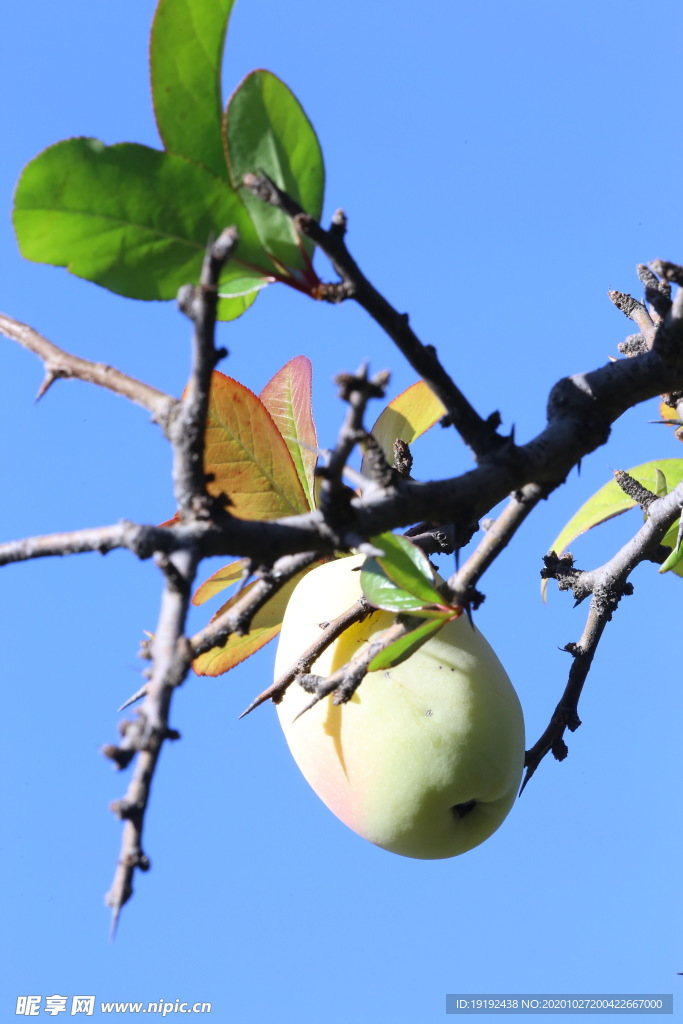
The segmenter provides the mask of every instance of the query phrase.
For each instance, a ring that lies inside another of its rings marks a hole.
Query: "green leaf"
[[[623,492],[615,480],[607,483],[582,505],[561,531],[549,549],[554,551],[561,556],[576,537],[590,529],[634,507],[637,503]],[[669,487],[673,489],[683,478],[683,459],[660,459],[631,468],[627,472],[644,486],[655,493],[661,485],[661,478],[664,473]],[[543,579],[541,589],[544,597],[547,581]]]
[[[368,667],[369,672],[390,668],[401,663],[411,656],[426,642],[440,630],[446,622],[452,617],[447,614],[431,618],[427,621],[391,644],[373,658]]]
[[[217,310],[217,319],[220,321],[230,321],[236,319],[249,309],[253,304],[258,296],[260,289],[255,289],[244,294],[236,295],[227,294],[219,299]],[[228,282],[228,289],[233,282]]]
[[[662,573],[672,570],[677,574],[683,576],[683,521],[679,518],[673,525],[662,540],[662,545],[672,547],[671,553],[660,568],[659,572]]]
[[[200,166],[182,157],[127,142],[109,147],[94,139],[78,138],[60,142],[41,153],[24,170],[15,195],[14,224],[22,254],[28,259],[68,267],[69,271],[120,294],[139,299],[172,299],[181,285],[197,281],[208,239],[232,224],[240,231],[239,253],[228,265],[221,283],[221,292],[229,280],[244,278],[246,265],[265,258],[248,216],[231,187]]]
[[[421,598],[399,587],[387,576],[379,562],[374,558],[367,558],[361,571],[361,586],[363,594],[370,604],[381,609],[397,612],[415,612],[424,608],[426,602]]]
[[[429,429],[445,415],[446,409],[424,381],[420,380],[393,399],[380,415],[374,425],[371,432],[382,448],[386,458],[390,465],[394,464],[393,444],[398,438],[409,444]]]
[[[668,491],[668,487],[665,475],[658,466],[655,471],[655,482],[654,493],[659,497],[667,496]]]
[[[150,40],[150,68],[153,103],[159,133],[166,149],[204,165],[222,178],[229,178],[222,138],[222,112],[221,67],[226,29],[234,0],[160,0],[155,13]]]
[[[230,512],[240,518],[269,519],[309,511],[308,502],[287,446],[268,411],[258,397],[243,385],[219,372],[213,371],[204,446],[204,469],[213,477],[207,488],[212,495],[228,494],[231,502]]]
[[[429,561],[423,551],[405,537],[399,537],[389,532],[371,538],[372,545],[385,552],[383,556],[378,556],[377,560],[383,570],[392,582],[410,594],[420,599],[422,606],[429,605],[446,606],[446,601],[434,586],[432,570]]]
[[[309,261],[314,247],[309,240],[298,235],[289,217],[257,199],[242,189],[243,175],[263,170],[313,217],[320,219],[324,192],[324,168],[322,154],[316,135],[299,102],[284,83],[268,71],[258,70],[247,75],[230,98],[225,115],[224,130],[231,179],[235,188],[239,190],[263,245],[283,271],[289,273],[299,287],[309,290],[319,282]]]
[[[267,384],[259,396],[284,438],[306,495],[311,510],[315,508],[315,487],[314,474],[317,457],[317,436],[312,411],[312,368],[309,358],[298,355],[286,363]]]

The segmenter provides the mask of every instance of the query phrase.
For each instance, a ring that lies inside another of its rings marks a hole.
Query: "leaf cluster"
[[[13,220],[21,251],[27,259],[56,265],[119,294],[136,299],[174,299],[181,285],[198,280],[207,241],[231,224],[239,230],[239,248],[219,281],[218,319],[229,320],[243,314],[266,284],[277,280],[312,295],[320,282],[312,266],[312,243],[301,237],[284,214],[259,202],[241,187],[245,173],[264,172],[314,217],[320,217],[324,193],[324,164],[318,139],[301,105],[286,85],[269,71],[258,69],[245,76],[224,105],[220,91],[224,41],[234,0],[160,0],[154,17],[150,45],[152,99],[163,151],[134,143],[107,145],[93,138],[73,138],[54,144],[34,158],[24,169],[16,191]]]

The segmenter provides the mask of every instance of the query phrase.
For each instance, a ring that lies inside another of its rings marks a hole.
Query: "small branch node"
[[[683,287],[683,266],[666,261],[660,260],[653,260],[649,265],[653,272],[665,281],[677,284],[679,286]]]
[[[617,348],[620,353],[628,358],[644,353],[648,351],[648,344],[642,332],[628,336],[623,342],[618,343]]]
[[[616,482],[624,493],[638,503],[645,512],[653,502],[657,500],[657,495],[642,485],[625,471],[616,469],[613,473]]]
[[[154,556],[155,563],[165,576],[169,589],[180,594],[186,592],[187,588],[187,581],[171,558],[164,552],[157,552]]]
[[[334,213],[332,217],[329,232],[333,237],[341,241],[345,236],[347,229],[347,218],[343,209],[339,208]]]
[[[401,439],[396,439],[393,443],[394,466],[398,474],[399,478],[403,480],[410,479],[413,466],[413,456],[409,444]]]
[[[119,770],[123,770],[127,768],[136,755],[136,749],[123,749],[112,744],[108,744],[102,747],[102,754],[107,758],[112,761]]]

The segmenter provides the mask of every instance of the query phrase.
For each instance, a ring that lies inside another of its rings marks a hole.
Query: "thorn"
[[[292,721],[292,725],[295,722],[318,703],[325,697],[330,694],[327,692],[320,694],[316,694],[312,700],[298,713]]]
[[[250,713],[263,703],[268,699],[268,691],[265,691],[258,695],[237,718],[240,720]]]
[[[112,909],[109,937],[109,941],[112,942],[115,940],[120,916],[120,906],[114,906]]]
[[[145,683],[137,692],[130,697],[117,709],[117,713],[121,712],[143,697],[147,695],[147,686]]]
[[[60,374],[53,370],[46,369],[45,376],[35,397],[35,403],[37,403],[47,392],[52,384],[59,378]]]
[[[518,798],[520,798],[527,784],[531,778],[535,770],[535,767],[532,771],[531,767],[527,767],[524,779],[523,780],[518,794]]]

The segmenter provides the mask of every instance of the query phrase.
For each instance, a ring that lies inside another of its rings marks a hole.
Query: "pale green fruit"
[[[380,847],[410,857],[430,859],[454,856],[479,845],[499,827],[513,805],[520,784],[524,757],[524,726],[520,703],[505,671],[482,634],[463,616],[451,622],[406,661],[393,668],[368,674],[349,703],[336,706],[329,696],[293,721],[312,698],[297,683],[291,684],[277,710],[290,750],[307,781],[330,809],[353,830]],[[321,625],[347,610],[360,597],[360,556],[330,562],[312,571],[298,584],[287,607],[276,657],[275,677],[285,672],[319,635]],[[394,622],[392,613],[378,612],[348,630],[326,650],[310,671],[325,677],[352,658],[368,640]]]

